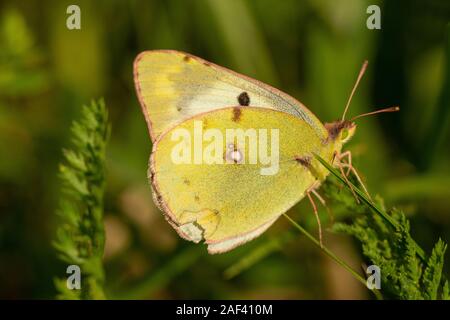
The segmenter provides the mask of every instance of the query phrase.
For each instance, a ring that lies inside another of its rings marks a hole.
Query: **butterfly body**
[[[347,120],[324,125],[300,102],[276,89],[191,55],[176,51],[149,51],[139,55],[135,62],[135,81],[138,95],[148,124],[153,145],[149,166],[149,176],[152,186],[154,201],[165,214],[167,220],[183,238],[196,242],[206,241],[210,253],[225,252],[260,235],[281,215],[302,199],[311,188],[317,188],[329,172],[315,159],[314,153],[333,164],[343,145],[354,133],[355,125]]]

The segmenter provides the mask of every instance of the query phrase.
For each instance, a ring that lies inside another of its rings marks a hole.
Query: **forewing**
[[[162,133],[184,120],[198,114],[230,106],[239,105],[270,108],[291,114],[307,122],[319,135],[323,134],[323,127],[320,121],[302,104],[290,96],[268,85],[183,52],[168,50],[157,50],[142,52],[136,59],[134,65],[134,79],[137,92],[150,132],[153,141]]]

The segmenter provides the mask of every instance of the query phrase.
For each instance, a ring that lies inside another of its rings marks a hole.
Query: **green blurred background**
[[[368,291],[303,237],[293,232],[285,219],[281,219],[260,238],[227,254],[209,256],[204,245],[194,245],[179,238],[153,204],[146,176],[151,144],[135,93],[132,76],[132,61],[140,51],[151,49],[176,49],[188,52],[276,86],[300,100],[325,122],[339,118],[363,60],[369,59],[369,68],[349,110],[351,115],[399,104],[402,112],[360,119],[356,136],[349,146],[358,168],[372,193],[382,195],[388,205],[402,208],[411,218],[413,236],[428,250],[439,236],[450,242],[450,159],[448,121],[450,94],[446,25],[450,20],[450,2],[446,0],[413,1],[297,0],[272,1],[208,0],[178,1],[0,1],[0,298],[54,298],[53,277],[65,275],[65,265],[59,262],[51,245],[57,223],[55,212],[60,194],[57,167],[62,158],[61,148],[70,146],[70,123],[80,117],[81,105],[103,96],[109,110],[113,130],[108,148],[105,223],[107,234],[105,257],[107,295],[112,298],[299,298],[370,299]],[[360,271],[361,258],[357,245],[350,238],[326,232],[325,244]],[[316,234],[317,228],[309,203],[302,201],[290,214]],[[367,8],[371,3],[381,6],[382,30],[366,29]],[[66,9],[72,3],[81,7],[81,30],[68,30]],[[224,272],[247,256],[255,260],[231,279]]]

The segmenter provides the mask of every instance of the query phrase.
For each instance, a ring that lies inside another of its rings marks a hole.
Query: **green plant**
[[[320,158],[321,163],[331,172],[333,177],[325,189],[326,194],[339,204],[344,206],[346,210],[359,212],[361,205],[350,199],[352,195],[348,192],[342,192],[340,182],[353,189],[362,203],[366,204],[366,212],[357,215],[351,224],[337,223],[332,227],[334,231],[352,235],[360,241],[362,248],[362,252],[368,263],[376,265],[380,268],[381,272],[382,291],[386,296],[398,299],[450,299],[448,281],[443,279],[442,272],[447,245],[440,238],[436,243],[429,259],[424,252],[411,236],[410,229],[410,224],[404,213],[397,209],[386,211],[382,199],[377,195],[375,202],[371,200],[351,182],[347,183],[339,173]]]
[[[103,99],[83,107],[81,121],[72,123],[72,137],[74,148],[70,150],[63,150],[65,161],[59,167],[59,174],[63,187],[63,192],[58,213],[60,217],[60,223],[57,229],[56,239],[53,243],[62,261],[70,265],[78,265],[82,273],[82,283],[81,290],[71,290],[67,289],[65,278],[55,278],[55,284],[59,293],[57,298],[64,299],[100,299],[104,298],[103,286],[104,276],[102,261],[105,239],[103,221],[103,201],[105,185],[105,150],[110,131],[107,112]]]

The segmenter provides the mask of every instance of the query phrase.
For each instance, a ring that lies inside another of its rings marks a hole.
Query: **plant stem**
[[[300,225],[285,213],[283,214],[290,223],[297,229],[302,233],[317,246],[327,255],[351,274],[354,275],[352,276],[367,288],[366,280],[357,272],[350,266],[345,262],[335,255],[334,253],[324,246],[322,246],[318,240],[308,232]],[[381,300],[382,297],[379,291],[375,289],[376,290],[372,290],[372,291],[377,299]]]

